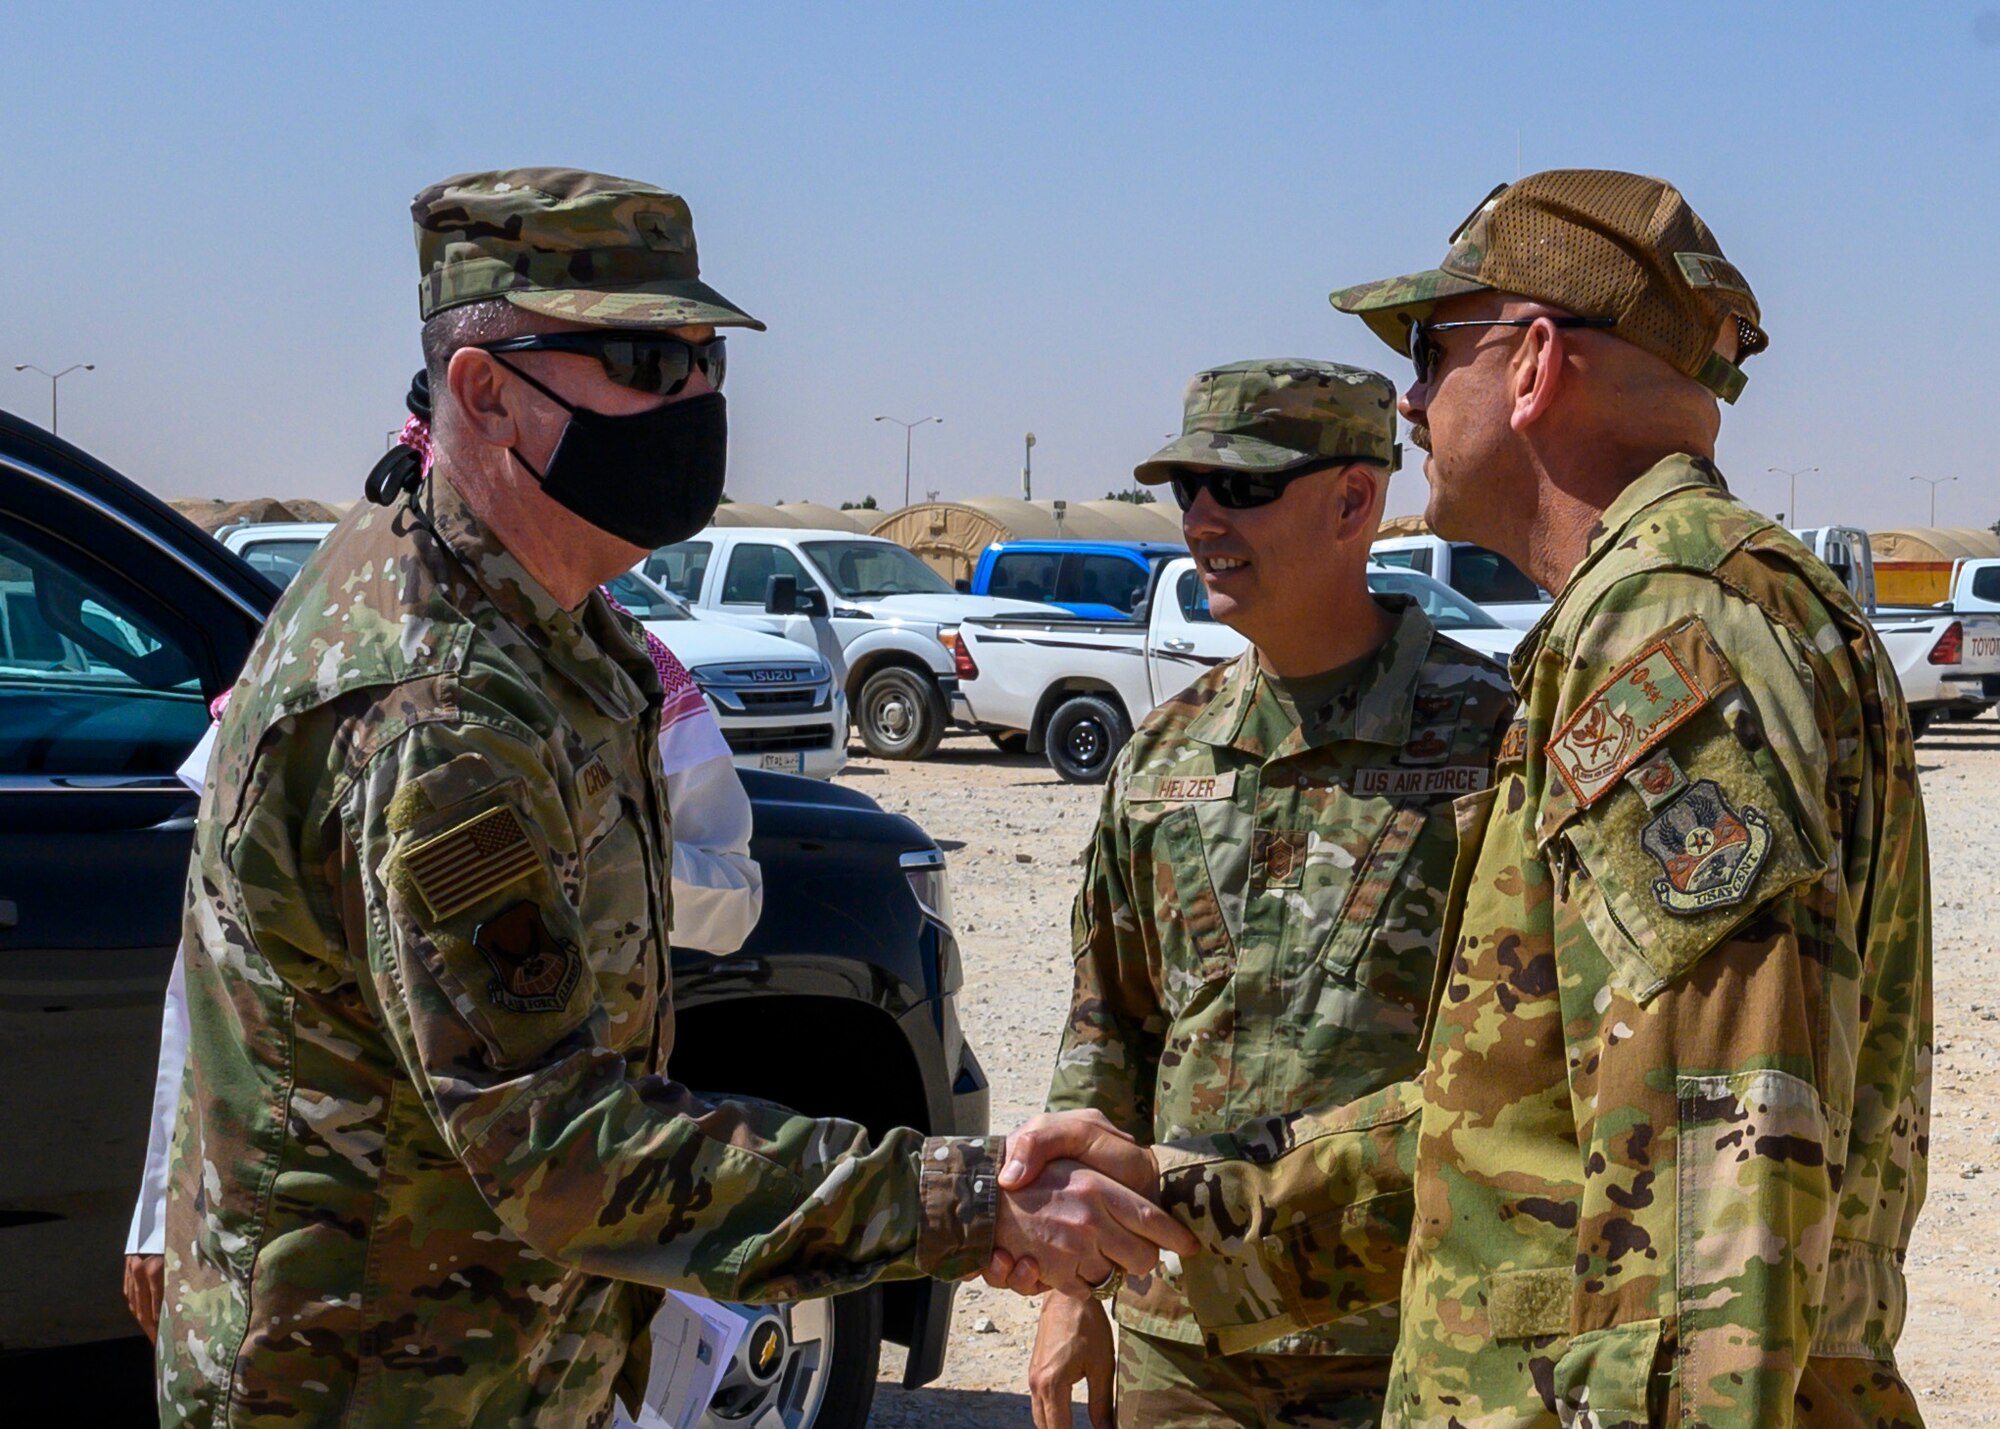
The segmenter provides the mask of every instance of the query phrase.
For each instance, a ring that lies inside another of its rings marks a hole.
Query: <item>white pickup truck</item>
[[[966,722],[956,696],[961,674],[953,631],[964,619],[1014,613],[1041,616],[1061,616],[1059,608],[1034,602],[962,594],[909,551],[887,540],[846,531],[785,528],[710,527],[689,540],[662,548],[646,559],[641,569],[703,616],[767,628],[773,618],[805,616],[835,649],[820,648],[845,666],[844,684],[857,727],[869,752],[879,758],[916,759],[929,755],[951,721]]]
[[[1233,658],[1246,647],[1243,636],[1214,620],[1193,558],[1180,556],[1160,567],[1146,600],[1131,620],[1101,621],[1067,615],[991,617],[964,621],[957,630],[961,677],[958,688],[967,720],[1000,740],[1011,734],[1029,753],[1043,752],[1058,775],[1069,782],[1100,783],[1135,726],[1159,703],[1187,686],[1206,669]],[[1370,566],[1368,577],[1371,590],[1415,596],[1438,628],[1464,645],[1503,662],[1521,636],[1439,582],[1407,570]]]
[[[1871,620],[1890,655],[1918,737],[1939,721],[1973,719],[2000,701],[2000,559],[1962,560],[1952,572],[1951,598],[1936,606],[1885,606],[1877,603],[1872,550],[1867,533],[1851,527],[1825,527],[1798,530],[1793,533],[1841,579]]]
[[[830,779],[846,765],[849,720],[845,697],[828,663],[805,645],[735,623],[699,621],[655,583],[633,571],[610,582],[611,593],[676,654],[707,698],[738,768],[764,769]],[[243,523],[217,531],[217,540],[275,583],[286,586],[332,527],[329,523]]]

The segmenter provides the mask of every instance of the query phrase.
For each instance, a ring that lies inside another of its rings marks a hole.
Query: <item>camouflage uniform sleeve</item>
[[[1880,689],[1862,685],[1832,622],[1802,640],[1714,580],[1655,574],[1613,589],[1580,633],[1548,752],[1549,782],[1536,831],[1557,883],[1554,929],[1582,1182],[1575,1268],[1544,1288],[1571,1339],[1553,1374],[1558,1401],[1611,1422],[1642,1422],[1665,1395],[1666,1421],[1745,1426],[1791,1423],[1796,1387],[1815,1342],[1855,1353],[1884,1328],[1820,1324],[1831,1265],[1849,1304],[1894,1248],[1836,1244],[1833,1233],[1857,1081],[1857,1009],[1872,997],[1905,997],[1908,988],[1862,986],[1852,890],[1841,877],[1843,831],[1855,812],[1839,791],[1865,783],[1864,707],[1880,712]]]
[[[1181,1283],[1211,1353],[1231,1354],[1398,1298],[1409,1237],[1421,1082],[1408,1080],[1336,1107],[1259,1120],[1235,1131],[1157,1146],[1162,1206],[1196,1233],[1204,1249],[1181,1265]]]
[[[364,987],[423,1106],[498,1218],[540,1254],[592,1273],[740,1301],[790,1298],[924,1273],[955,1279],[981,1268],[992,1246],[999,1142],[982,1138],[925,1140],[911,1130],[893,1130],[876,1145],[852,1122],[808,1119],[762,1102],[707,1102],[664,1078],[629,1078],[624,1055],[609,1046],[575,891],[579,862],[571,817],[535,746],[525,738],[472,722],[420,725],[375,754],[340,803],[339,883],[352,947],[367,949]]]
[[[1103,799],[1098,826],[1085,856],[1085,871],[1073,910],[1072,931],[1075,960],[1072,1001],[1047,1102],[1048,1111],[1095,1109],[1138,1141],[1150,1142],[1154,1134],[1154,1093],[1166,1019],[1152,979],[1147,939],[1152,919],[1133,906],[1125,873],[1125,850],[1119,823],[1125,761],[1121,760]]]

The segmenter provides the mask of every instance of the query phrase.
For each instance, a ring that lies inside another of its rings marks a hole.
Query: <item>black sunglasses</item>
[[[1428,383],[1442,352],[1430,334],[1454,329],[1483,327],[1503,327],[1526,328],[1540,321],[1547,321],[1557,328],[1609,328],[1615,326],[1617,319],[1606,317],[1569,317],[1548,316],[1507,319],[1464,320],[1429,323],[1412,321],[1409,326],[1408,354],[1415,368],[1417,384]]]
[[[1252,509],[1275,502],[1294,481],[1319,472],[1339,469],[1366,458],[1338,458],[1333,460],[1273,472],[1181,467],[1172,468],[1169,481],[1176,503],[1183,512],[1189,511],[1204,490],[1209,492],[1218,506],[1230,510]]]
[[[650,395],[671,396],[680,391],[698,367],[717,391],[723,387],[726,364],[725,338],[718,336],[700,345],[664,334],[611,331],[531,334],[478,345],[488,353],[543,351],[584,354],[597,358],[608,378],[621,386]]]

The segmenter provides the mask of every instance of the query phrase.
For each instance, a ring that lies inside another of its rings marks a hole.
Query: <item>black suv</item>
[[[150,1357],[121,1300],[122,1251],[145,1150],[162,998],[175,944],[196,805],[173,773],[207,725],[206,701],[230,686],[278,589],[160,501],[57,437],[0,412],[0,1122],[7,1142],[0,1177],[0,1353],[89,1369],[95,1399],[125,1384],[115,1423],[150,1415]],[[695,1087],[755,1096],[882,1130],[901,1125],[936,1134],[983,1134],[988,1128],[988,1084],[958,1025],[954,1000],[961,978],[942,853],[920,827],[851,790],[792,776],[744,772],[766,886],[763,919],[743,950],[727,959],[674,950],[675,1078]],[[736,1365],[710,1413],[711,1423],[862,1424],[868,1412],[882,1337],[909,1346],[905,1384],[927,1384],[941,1370],[953,1287],[918,1280],[770,1311],[786,1352],[773,1361],[770,1332],[745,1334],[760,1363]]]

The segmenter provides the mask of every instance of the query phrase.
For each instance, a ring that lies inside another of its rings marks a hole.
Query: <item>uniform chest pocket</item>
[[[1250,850],[1228,802],[1217,800],[1172,806],[1153,825],[1149,840],[1155,908],[1162,914],[1161,943],[1169,962],[1169,981],[1190,977],[1198,985],[1231,975],[1237,962],[1236,947],[1241,928]]]
[[[588,836],[581,853],[579,905],[587,955],[609,1023],[607,1041],[621,1051],[651,1033],[657,1008],[662,954],[657,935],[658,882],[636,813],[620,802]]]
[[[1322,966],[1347,979],[1370,942],[1381,931],[1401,878],[1429,814],[1422,807],[1371,800],[1364,813],[1344,821],[1339,829],[1314,835],[1308,847],[1301,893],[1305,922],[1300,938],[1318,947]]]

